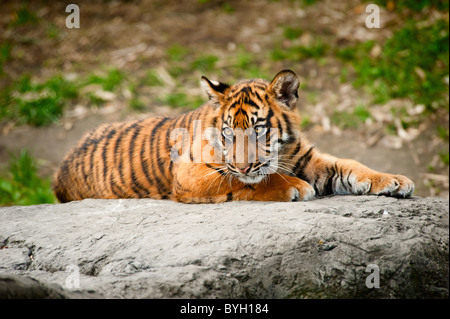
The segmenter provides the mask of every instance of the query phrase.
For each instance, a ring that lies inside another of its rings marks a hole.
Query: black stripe
[[[92,139],[90,143],[85,143],[85,145],[88,145],[93,144],[94,146],[91,152],[90,157],[90,175],[92,178],[92,182],[89,184],[88,182],[88,187],[95,190],[95,192],[97,192],[95,186],[97,186],[99,183],[94,180],[98,177],[99,181],[100,180],[100,176],[95,176],[94,171],[95,173],[95,167],[98,167],[98,174],[100,174],[100,169],[99,164],[101,163],[97,163],[96,162],[94,166],[94,156],[100,143],[107,137],[106,133],[110,128],[111,127],[107,126],[105,127],[104,127],[101,133],[99,133],[100,137],[95,139]],[[103,166],[105,167],[107,163],[103,162]]]
[[[111,186],[111,189],[114,195],[116,195],[117,198],[125,198],[127,197],[125,193],[123,193],[120,187],[115,183],[113,179],[112,178],[110,182]]]
[[[297,155],[301,148],[301,141],[299,141],[296,147],[291,155],[293,158],[296,154]]]
[[[211,166],[211,165],[207,163],[205,164],[208,168],[213,169],[220,173],[221,175],[226,176],[226,173],[219,169],[214,167],[215,166]]]
[[[176,190],[175,193],[180,194],[182,193],[179,191],[185,192],[183,193],[190,192],[190,190],[183,188],[179,182],[178,179],[174,179],[173,184],[173,188]]]
[[[159,121],[154,127],[151,132],[150,137],[151,141],[153,141],[155,137],[157,130],[170,118],[165,117],[163,118],[158,119]]]
[[[302,176],[304,176],[303,172],[304,169],[307,165],[311,159],[312,155],[312,151],[314,147],[315,146],[311,146],[307,152],[302,156],[300,157],[295,165],[294,170],[296,175],[298,176],[301,174],[303,174]]]
[[[282,139],[283,133],[283,129],[281,124],[280,119],[277,118],[278,129],[280,130],[279,140],[282,140],[282,143],[280,144],[284,144],[284,141]]]
[[[77,158],[73,162],[74,168],[75,166],[76,175],[82,177],[84,176],[83,167],[83,156],[85,155],[80,152],[77,153]]]
[[[189,156],[191,163],[194,163],[193,152],[193,148],[196,131],[196,127],[193,122],[192,116],[190,116],[189,121],[189,125],[192,126],[192,133],[191,135],[189,131],[190,137],[189,135],[190,140],[189,141],[190,145],[189,150]]]
[[[78,168],[78,165],[81,165],[81,171],[82,177],[84,180],[86,186],[87,184],[88,175],[86,172],[85,167],[86,161],[86,157],[88,149],[87,147],[82,147],[79,151],[77,155],[79,161],[77,166]]]
[[[229,110],[233,109],[234,108],[240,104],[240,100],[234,102],[233,103],[229,108]]]
[[[122,142],[122,138],[133,128],[137,126],[137,123],[133,123],[133,124],[125,128],[121,133],[116,141],[115,148],[115,157],[117,154],[119,159],[118,167],[118,171],[120,179],[121,182],[123,186],[126,186],[122,168],[123,162],[123,152],[118,152],[119,146]],[[116,156],[113,160],[116,161]]]
[[[167,180],[166,168],[167,164],[167,160],[164,158],[162,158],[158,153],[157,164],[158,162],[158,167],[160,171],[163,178],[162,177],[161,182],[164,178],[164,190],[168,191],[167,190],[167,185],[170,184],[168,178]]]
[[[267,115],[266,118],[266,124],[267,126],[269,122],[270,124],[270,119],[273,117],[274,113],[272,109],[270,107]]]
[[[230,193],[227,193],[227,200],[225,201],[229,202],[233,200],[233,197],[232,192],[228,192]]]
[[[132,124],[121,131],[115,143],[114,148],[114,156],[115,154],[114,160],[115,165],[116,163],[116,155],[119,154],[118,150],[122,139],[124,136],[124,135],[128,133],[128,131],[134,127],[135,123]]]
[[[165,137],[165,143],[166,153],[170,154],[171,149],[170,140],[170,130],[167,130]],[[169,155],[169,167],[168,171],[171,176],[170,179],[172,179],[172,169],[173,163]]]
[[[95,179],[94,162],[94,154],[96,151],[98,144],[99,143],[95,143],[94,145],[93,143],[93,149],[92,149],[90,154],[89,169],[90,175],[89,173],[90,178],[91,176],[90,183],[88,183],[88,188],[89,186],[90,190],[94,189],[95,191],[95,185],[97,185],[98,184]]]
[[[264,97],[265,101],[269,107],[271,104],[271,102],[269,100],[269,96],[267,93]]]
[[[253,100],[249,99],[246,103],[247,104],[258,109],[260,109],[260,106],[256,104]]]
[[[148,196],[149,194],[149,190],[142,185],[137,179],[133,160],[135,156],[135,147],[136,139],[140,132],[143,126],[141,125],[135,129],[131,138],[129,152],[129,158],[130,170],[132,182],[132,188],[135,193],[139,194],[139,196]]]
[[[266,123],[267,119],[268,118],[264,118],[258,117],[256,120],[256,122],[264,122],[264,125]]]
[[[261,90],[264,91],[266,90],[266,87],[260,84],[252,84],[255,86],[253,87]]]
[[[342,176],[339,174],[341,173],[340,169],[337,165],[336,162],[333,166],[333,169],[335,173],[335,176],[333,178],[333,182],[334,188],[332,190],[331,194],[333,194],[336,188],[337,181],[339,178],[342,182]]]
[[[189,156],[189,160],[190,158],[191,163],[194,163],[193,152],[193,147],[190,147],[189,152],[190,150]]]
[[[184,128],[189,129],[190,121],[191,116],[192,118],[193,111],[191,111],[191,112],[184,114],[179,125],[177,125],[177,128]]]
[[[350,170],[347,174],[346,182],[348,186],[348,190],[351,194],[352,190],[352,186],[349,180],[350,177],[353,170],[351,168]],[[341,172],[341,176],[343,179],[343,175]]]
[[[96,138],[90,137],[95,134],[94,133],[90,133],[88,137],[84,140],[83,144],[77,148],[74,152],[77,152],[82,149],[87,149],[89,146],[94,144],[98,142],[98,140]]]
[[[102,159],[104,164],[103,171],[103,179],[106,183],[107,170],[108,170],[107,164],[106,166],[107,160],[107,156],[108,147],[112,137],[116,134],[116,130],[113,128],[108,134],[106,137],[106,140],[103,146],[102,155]]]
[[[316,193],[316,194],[320,195],[320,194],[319,190],[317,186],[318,180],[321,178],[319,177],[321,176],[317,175],[312,184],[313,187]],[[305,178],[304,180],[306,180]]]
[[[126,197],[120,188],[118,187],[113,178],[114,174],[112,173],[115,171],[112,171],[110,175],[110,184],[112,188],[113,193],[120,198]],[[113,156],[113,162],[111,166],[114,168],[116,167],[117,149],[117,142],[119,138],[121,134],[121,132],[118,137],[118,138],[116,138],[114,147]],[[115,192],[114,187],[115,187],[123,194],[121,195],[117,195],[117,192]],[[119,131],[124,127],[124,123],[117,128],[117,131]]]
[[[150,185],[155,186],[155,184],[153,180],[150,175],[149,168],[148,157],[149,159],[150,150],[144,157],[145,150],[147,146],[150,146],[150,141],[147,141],[147,139],[145,139],[140,152],[140,158],[143,171],[145,176],[147,180]]]
[[[335,167],[327,167],[326,169],[327,175],[327,179],[324,185],[324,193],[321,195],[329,195],[333,193],[333,182],[336,172],[334,168]]]
[[[256,92],[255,90],[254,95],[258,101],[262,104],[263,104],[263,101],[261,97],[257,91]]]
[[[287,114],[285,113],[283,113],[283,118],[286,123],[287,131],[289,137],[294,136],[294,132],[293,134],[291,127],[292,125]]]
[[[163,184],[161,180],[157,175],[156,177],[156,172],[158,169],[160,173],[162,173],[161,168],[159,165],[158,159],[160,155],[157,148],[157,144],[154,144],[157,142],[156,135],[158,130],[162,125],[170,119],[166,117],[165,118],[159,119],[159,123],[156,124],[153,129],[150,135],[150,140],[151,146],[150,152],[155,152],[155,156],[152,159],[152,165],[154,165],[153,169],[154,169],[155,176],[154,176],[156,181],[158,190],[157,190],[159,194],[162,194],[162,192],[167,192],[167,188],[165,184]],[[192,116],[192,112],[190,115]]]

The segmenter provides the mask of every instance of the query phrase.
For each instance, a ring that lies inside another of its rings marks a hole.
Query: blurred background
[[[141,0],[116,1],[112,0],[36,1],[2,1],[0,16],[0,205],[21,205],[56,202],[50,188],[50,179],[64,155],[86,131],[106,122],[179,114],[202,105],[207,99],[199,84],[200,76],[231,83],[243,78],[263,78],[270,81],[278,71],[288,68],[297,73],[301,80],[299,109],[302,113],[302,131],[324,152],[345,158],[353,158],[377,170],[408,175],[416,184],[416,196],[449,196],[449,1],[426,0],[374,1],[290,0]],[[76,3],[80,10],[80,28],[66,28],[66,5]],[[372,12],[365,12],[370,2],[379,6],[380,28],[368,28],[365,21]]]

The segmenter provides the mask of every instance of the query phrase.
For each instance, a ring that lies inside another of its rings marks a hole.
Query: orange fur
[[[125,123],[106,124],[87,134],[72,151],[68,153],[54,178],[53,188],[59,200],[63,202],[88,198],[168,198],[185,203],[213,203],[234,200],[283,201],[308,200],[317,195],[340,194],[369,194],[408,197],[413,193],[414,185],[407,177],[382,173],[372,170],[353,160],[339,159],[319,152],[300,132],[300,119],[296,107],[297,100],[298,78],[292,71],[286,70],[278,73],[270,83],[263,80],[244,80],[232,86],[202,78],[202,84],[210,98],[210,102],[197,110],[172,118],[149,118],[145,120]],[[176,129],[184,129],[189,139],[183,145],[181,136],[172,136]],[[258,154],[270,153],[269,157],[260,159]],[[183,153],[187,145],[191,151]],[[181,163],[173,159],[178,155]],[[208,133],[207,128],[216,129]]]

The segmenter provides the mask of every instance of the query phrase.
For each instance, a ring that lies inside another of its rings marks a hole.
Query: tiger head
[[[260,79],[244,80],[232,85],[225,84],[202,77],[202,85],[209,97],[211,106],[214,110],[212,125],[217,133],[209,136],[210,143],[222,151],[224,161],[223,172],[237,178],[242,182],[247,184],[258,183],[271,173],[280,172],[289,175],[293,167],[289,162],[289,155],[300,140],[300,121],[296,106],[298,98],[299,81],[297,75],[288,69],[278,73],[271,82]]]

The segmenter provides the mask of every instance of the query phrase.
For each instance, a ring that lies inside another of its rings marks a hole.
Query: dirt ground
[[[213,54],[219,57],[218,66],[221,70],[205,74],[208,78],[231,82],[238,80],[227,64],[228,58],[237,55],[241,47],[258,59],[258,66],[272,76],[282,69],[288,68],[294,70],[306,85],[300,94],[300,110],[310,121],[304,132],[323,151],[340,157],[353,158],[375,169],[409,176],[416,184],[416,195],[448,197],[448,168],[438,164],[439,152],[447,147],[436,135],[436,125],[448,126],[448,115],[435,114],[413,131],[408,131],[406,135],[390,136],[383,132],[384,106],[370,105],[370,98],[365,92],[339,80],[342,63],[331,56],[324,60],[309,59],[296,62],[276,61],[265,58],[274,45],[289,47],[290,43],[283,39],[283,26],[301,27],[304,31],[299,41],[307,42],[319,35],[325,42],[340,46],[370,39],[386,39],[398,24],[395,13],[382,10],[382,27],[376,30],[365,27],[365,3],[360,1],[320,1],[309,7],[298,1],[215,1],[179,0],[151,1],[77,1],[81,12],[79,29],[66,29],[65,22],[67,15],[64,2],[29,2],[29,7],[41,21],[37,26],[23,26],[12,29],[7,27],[21,3],[14,1],[3,2],[0,15],[1,41],[14,41],[12,55],[18,57],[4,66],[7,76],[0,79],[0,84],[16,79],[26,71],[38,80],[60,73],[70,77],[82,77],[94,71],[114,67],[124,72],[130,80],[144,77],[148,69],[157,69],[163,75],[170,66],[166,53],[168,48],[176,44],[188,48],[192,54]],[[150,88],[140,89],[140,98],[148,103],[144,112],[136,112],[127,108],[129,92],[125,87],[115,93],[115,99],[107,102],[103,107],[93,108],[81,103],[68,106],[61,121],[45,127],[2,125],[0,139],[0,172],[6,169],[10,153],[18,154],[21,149],[28,149],[41,163],[41,174],[46,177],[52,174],[66,152],[75,145],[84,132],[97,126],[101,123],[152,116],[176,115],[187,110],[170,107],[151,97],[176,90],[181,86],[194,95],[202,95],[199,83],[202,72],[195,70],[178,78],[165,78],[165,87],[157,90]],[[362,103],[369,104],[377,119],[354,129],[341,129],[329,123],[333,110],[341,110]],[[430,174],[428,166],[433,162],[437,169]],[[55,37],[48,37],[48,29],[57,31]]]

